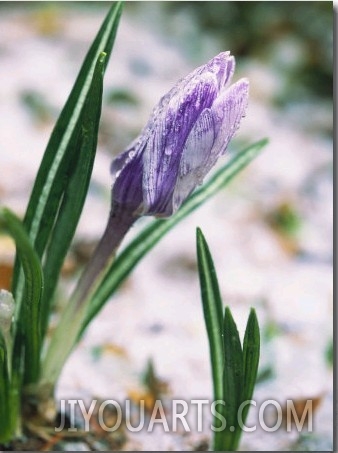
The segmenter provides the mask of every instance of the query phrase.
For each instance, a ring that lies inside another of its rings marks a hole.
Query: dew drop
[[[199,169],[196,173],[196,179],[197,185],[202,185],[203,183],[203,175],[201,171]]]

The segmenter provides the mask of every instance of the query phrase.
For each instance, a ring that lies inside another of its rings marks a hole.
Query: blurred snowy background
[[[207,339],[202,313],[196,264],[195,229],[201,227],[208,241],[215,262],[224,303],[230,306],[242,334],[251,305],[256,308],[262,329],[262,354],[255,400],[276,399],[283,405],[288,398],[300,402],[310,398],[316,402],[313,433],[286,432],[284,428],[270,434],[260,430],[244,435],[241,448],[248,450],[332,450],[333,405],[332,400],[332,338],[333,334],[332,269],[332,2],[126,2],[114,49],[106,75],[99,145],[90,191],[72,250],[64,270],[64,281],[59,291],[59,304],[104,229],[110,202],[110,162],[139,132],[156,102],[177,80],[221,51],[230,49],[236,58],[235,81],[244,76],[249,78],[251,89],[247,115],[230,147],[231,153],[252,142],[268,136],[269,144],[260,156],[223,191],[178,226],[150,253],[96,319],[65,367],[58,390],[59,398],[110,398],[122,401],[128,397],[137,399],[151,390],[142,380],[149,358],[153,361],[155,372],[165,399],[212,398]],[[69,93],[85,54],[109,6],[109,2],[0,2],[0,203],[23,215],[38,166],[54,123]],[[123,449],[200,449],[209,439],[210,433],[206,426],[204,433],[176,434],[141,433],[127,436]],[[10,240],[0,235],[0,282],[2,287],[8,286],[14,250]],[[142,219],[126,238],[124,244],[150,219]]]

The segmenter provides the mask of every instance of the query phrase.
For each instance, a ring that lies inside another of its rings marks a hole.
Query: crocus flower
[[[112,258],[117,248],[128,230],[139,216],[150,215],[165,217],[174,213],[206,175],[226,149],[228,144],[238,127],[241,119],[244,115],[248,99],[248,81],[243,79],[228,87],[235,69],[235,59],[229,52],[223,52],[179,81],[159,102],[153,111],[147,124],[137,139],[112,162],[111,170],[114,180],[112,190],[112,205],[106,229],[77,287],[75,298],[80,305],[101,271]]]
[[[234,57],[228,52],[222,52],[178,82],[160,101],[153,111],[147,124],[137,139],[112,162],[111,170],[114,180],[112,190],[112,211],[127,210],[137,217],[142,215],[169,216],[174,213],[197,186],[202,183],[203,179],[226,149],[228,144],[238,127],[241,119],[244,115],[248,99],[248,81],[244,78],[229,87],[235,66]]]

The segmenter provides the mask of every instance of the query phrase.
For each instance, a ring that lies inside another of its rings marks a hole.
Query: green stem
[[[81,335],[83,324],[88,312],[91,295],[105,276],[110,264],[114,259],[116,250],[127,232],[135,221],[136,219],[130,211],[121,209],[117,208],[111,211],[105,231],[80,279],[76,288],[70,300],[62,314],[55,331],[50,341],[42,367],[40,383],[44,384],[48,383],[53,388],[61,372],[65,362],[79,339]]]

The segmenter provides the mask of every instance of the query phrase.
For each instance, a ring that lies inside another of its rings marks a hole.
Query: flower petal
[[[239,126],[241,118],[244,116],[248,101],[249,85],[247,79],[242,79],[222,92],[213,105],[211,109],[214,118],[216,138],[212,151],[212,153],[218,157],[224,153],[229,142],[235,133]]]
[[[143,151],[138,145],[138,141],[131,143],[129,148],[114,159],[111,165],[111,173],[113,177],[112,198],[112,202],[118,205],[123,205],[130,210],[136,211],[140,210],[143,204],[142,188],[143,166]]]
[[[197,77],[186,86],[183,92],[178,92],[173,95],[168,104],[162,121],[154,131],[153,137],[148,140],[144,155],[144,177],[143,181],[145,206],[148,206],[149,213],[155,212],[160,213],[160,207],[167,211],[167,203],[171,203],[171,199],[175,186],[183,149],[188,136],[199,117],[202,111],[212,105],[218,93],[217,80],[213,74],[206,73]]]
[[[235,67],[235,60],[233,56],[231,56],[229,51],[225,52],[222,52],[209,61],[206,65],[208,71],[215,74],[217,78],[219,90],[221,90],[228,82],[229,84],[234,73]]]
[[[179,172],[173,196],[172,212],[176,211],[197,185],[201,184],[205,176],[214,164],[215,159],[211,159],[210,153],[215,139],[214,120],[210,109],[205,109],[196,122],[187,140],[183,151],[182,158],[180,163]]]
[[[229,142],[236,131],[243,116],[247,105],[248,97],[248,80],[242,79],[223,93],[216,100],[211,109],[206,109],[201,115],[191,132],[188,138],[184,149],[178,177],[174,193],[173,200],[172,212],[175,212],[194,189],[198,185],[202,184],[204,178],[219,158],[224,153]]]
[[[114,159],[111,170],[114,179],[113,188],[113,205],[132,209],[135,215],[171,215],[202,180],[217,160],[220,155],[224,153],[228,143],[235,132],[244,113],[248,97],[248,81],[242,80],[228,89],[224,88],[231,79],[235,68],[235,61],[229,52],[222,52],[178,82],[160,101],[155,107],[145,127],[139,136],[127,150]]]

